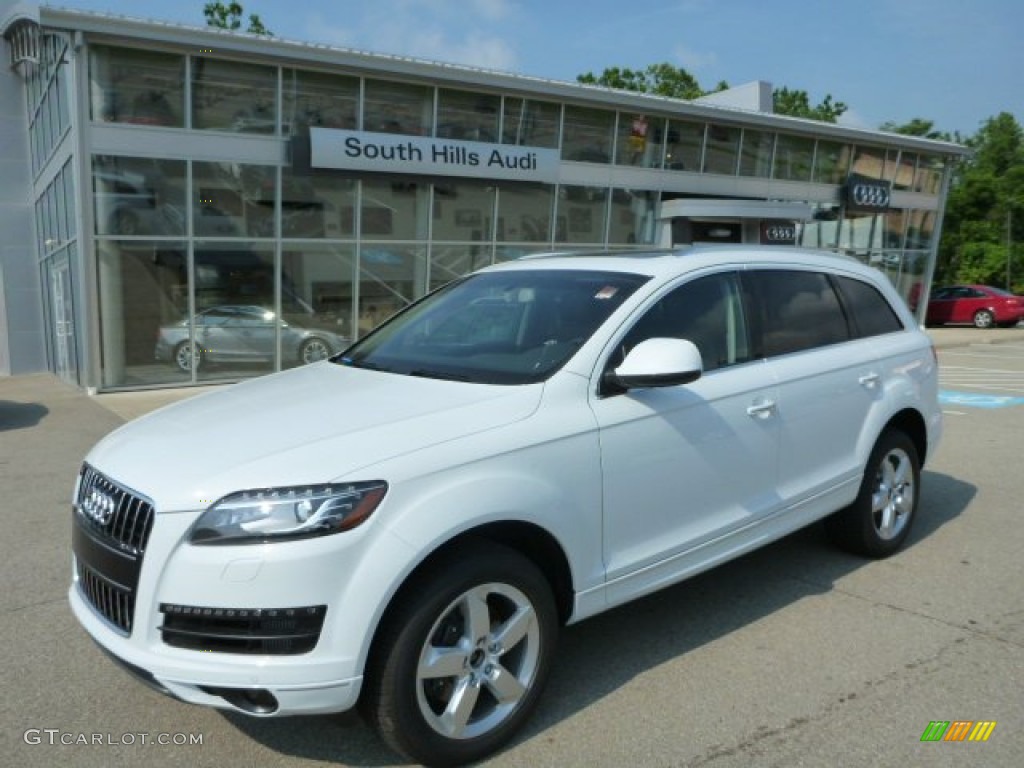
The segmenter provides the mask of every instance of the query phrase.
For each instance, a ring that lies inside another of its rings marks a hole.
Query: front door
[[[613,603],[672,581],[685,566],[684,554],[751,524],[775,510],[779,430],[774,405],[778,397],[771,371],[763,360],[753,360],[736,273],[723,273],[700,278],[677,287],[650,307],[624,338],[607,366],[616,368],[620,356],[644,339],[663,337],[687,338],[700,349],[705,373],[689,385],[605,393],[591,403],[599,426],[604,486],[605,550],[609,600]]]

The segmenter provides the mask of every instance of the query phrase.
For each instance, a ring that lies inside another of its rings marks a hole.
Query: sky
[[[870,129],[887,122],[904,123],[918,117],[933,121],[936,129],[970,136],[989,118],[1008,111],[1024,125],[1024,0],[719,0],[676,0],[667,2],[519,0],[247,0],[241,4],[279,38],[459,64],[570,82],[580,74],[614,66],[641,69],[662,61],[686,69],[709,91],[722,80],[734,86],[758,80],[807,92],[815,105],[828,94],[849,106],[840,123]],[[58,0],[51,5],[204,26],[203,0]]]

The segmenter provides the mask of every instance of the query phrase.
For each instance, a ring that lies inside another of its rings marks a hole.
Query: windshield
[[[409,375],[490,384],[525,384],[544,380],[564,364],[624,300],[649,278],[640,275],[572,270],[514,271],[476,274],[445,287],[413,305],[347,350],[335,363]]]

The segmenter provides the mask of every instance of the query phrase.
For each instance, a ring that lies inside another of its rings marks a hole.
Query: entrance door
[[[52,265],[50,269],[50,278],[52,309],[52,340],[55,357],[55,373],[63,380],[75,386],[79,384],[78,378],[75,327],[69,263],[65,260]]]

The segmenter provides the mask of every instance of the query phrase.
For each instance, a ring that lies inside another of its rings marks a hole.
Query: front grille
[[[88,465],[83,465],[78,493],[74,503],[73,522],[73,546],[79,590],[86,601],[113,627],[126,635],[131,633],[134,619],[135,597],[143,556],[153,523],[154,507],[150,501],[111,480]]]
[[[240,609],[161,604],[160,611],[165,615],[161,629],[163,641],[168,645],[199,651],[270,655],[291,655],[309,652],[315,647],[321,632],[326,612],[325,605],[274,609]]]

